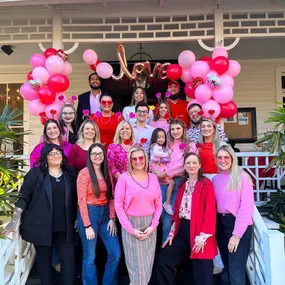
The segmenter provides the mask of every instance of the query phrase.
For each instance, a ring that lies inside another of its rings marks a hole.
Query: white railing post
[[[285,285],[284,276],[285,264],[284,241],[284,234],[279,231],[275,230],[269,230],[264,232],[264,253],[265,269],[265,273],[266,285]]]

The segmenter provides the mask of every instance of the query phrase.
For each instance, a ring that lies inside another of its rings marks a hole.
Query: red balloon
[[[210,67],[211,69],[212,65],[212,58],[208,56],[201,56],[203,57],[199,58],[199,61],[203,61],[207,63]]]
[[[56,92],[49,87],[47,86],[43,86],[39,88],[38,92],[38,96],[41,102],[44,104],[48,105],[54,102],[56,97]]]
[[[220,114],[219,116],[223,118],[230,118],[234,116],[236,114],[237,110],[237,106],[235,102],[231,100],[231,101],[227,102],[229,103],[224,104],[220,104],[220,108],[221,108]]]
[[[224,73],[228,70],[229,66],[229,61],[226,57],[220,56],[218,56],[212,60],[212,65],[211,63],[212,70],[214,70],[220,75]]]
[[[32,73],[32,71],[30,71],[27,75],[27,81],[32,80],[33,80]]]
[[[52,55],[56,55],[58,51],[55,49],[53,48],[49,48],[45,50],[44,55],[46,58],[50,57]]]
[[[68,88],[70,83],[68,77],[62,74],[54,74],[50,76],[48,80],[47,85],[57,93],[66,91]]]
[[[96,65],[92,64],[94,65],[89,65],[91,70],[96,71]]]
[[[190,82],[187,82],[185,86],[184,91],[187,97],[194,99],[195,99],[195,98],[194,91],[195,93],[195,88],[193,88],[192,84],[194,83]]]
[[[182,73],[182,69],[179,64],[172,64],[167,67],[166,72],[167,78],[174,81],[179,79],[181,77]]]

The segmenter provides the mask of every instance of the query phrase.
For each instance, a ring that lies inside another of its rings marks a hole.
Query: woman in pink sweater
[[[254,208],[254,203],[253,188],[251,179],[238,165],[237,158],[232,148],[228,145],[219,148],[216,155],[217,165],[221,172],[212,179],[214,187],[217,207],[217,225],[216,236],[221,256],[225,267],[221,275],[222,285],[226,284],[235,285],[245,285],[245,274],[246,264],[250,249],[251,238],[253,229],[252,228],[253,221],[252,219]]]
[[[129,171],[120,175],[115,188],[115,210],[122,227],[122,239],[126,263],[130,279],[132,285],[147,285],[151,276],[156,244],[156,230],[162,210],[162,204],[160,187],[157,177],[153,174],[147,172],[148,165],[148,161],[146,153],[143,147],[139,146],[134,146],[128,154]]]
[[[197,152],[195,144],[189,141],[189,138],[187,134],[187,128],[184,122],[178,119],[174,119],[171,123],[169,128],[168,137],[168,144],[167,148],[171,151],[170,158],[170,162],[167,164],[166,171],[162,172],[157,172],[155,173],[160,180],[164,178],[173,178],[175,182],[175,186],[172,192],[167,194],[171,197],[171,206],[173,210],[177,194],[180,183],[180,178],[184,171],[184,155],[189,152]],[[171,226],[172,216],[163,209],[162,218],[163,228],[163,232],[162,243],[166,242]],[[163,204],[166,200],[167,192],[168,186],[168,184],[161,184],[160,186],[161,188]]]

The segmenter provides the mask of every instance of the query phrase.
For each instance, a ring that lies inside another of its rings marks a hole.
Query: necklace
[[[101,119],[101,124],[105,125],[109,123],[111,121],[113,114],[113,112],[109,118],[110,119],[108,120],[104,122],[103,123],[103,118],[108,118],[107,116],[103,116],[102,114]]]
[[[56,182],[60,182],[60,179],[59,179],[62,175],[63,174],[61,170],[57,175],[53,174],[49,171],[49,174],[56,179]]]
[[[135,182],[141,187],[144,189],[148,189],[149,185],[149,176],[148,174],[148,179],[147,186],[146,187],[142,185],[136,180],[135,180],[130,171],[129,172],[129,173],[134,182]]]

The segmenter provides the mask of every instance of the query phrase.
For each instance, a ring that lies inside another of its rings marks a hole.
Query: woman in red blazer
[[[162,247],[163,248],[157,257],[155,270],[157,281],[157,285],[174,285],[176,284],[173,272],[174,267],[179,265],[186,259],[190,257],[192,259],[193,273],[196,284],[203,285],[213,285],[213,259],[217,254],[217,245],[215,237],[216,219],[216,208],[214,190],[211,181],[202,175],[200,157],[194,153],[189,153],[184,157],[185,180],[181,185],[178,192],[174,208],[173,224],[167,240],[165,242]]]

